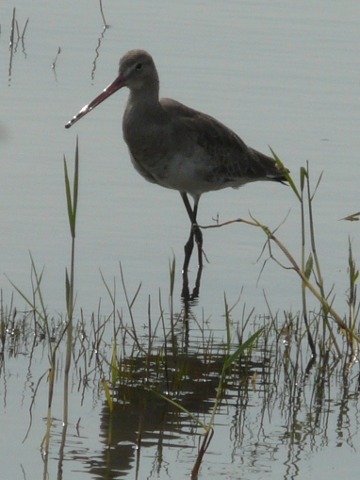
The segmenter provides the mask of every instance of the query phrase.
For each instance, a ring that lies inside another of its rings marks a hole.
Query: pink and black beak
[[[80,110],[78,114],[73,117],[65,126],[65,128],[69,128],[75,123],[97,106],[114,93],[126,85],[126,81],[124,76],[121,73],[112,83],[105,88],[101,94],[97,96],[94,100]]]

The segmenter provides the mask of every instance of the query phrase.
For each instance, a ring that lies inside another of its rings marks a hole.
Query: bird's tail
[[[257,156],[259,161],[263,167],[265,171],[266,176],[269,180],[276,181],[282,183],[287,183],[287,175],[289,171],[280,161],[279,159],[275,159],[264,154],[254,149],[253,150]]]

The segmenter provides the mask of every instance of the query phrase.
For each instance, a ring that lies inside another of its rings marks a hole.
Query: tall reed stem
[[[75,161],[73,187],[72,192],[71,189],[66,160],[64,155],[64,162],[65,184],[67,203],[68,216],[71,236],[71,255],[70,276],[66,268],[66,293],[67,319],[67,346],[65,364],[64,387],[64,401],[63,422],[64,428],[68,422],[68,404],[69,382],[69,374],[71,363],[71,353],[72,345],[73,323],[74,301],[74,285],[75,263],[75,249],[76,227],[76,221],[78,194],[79,166],[79,158],[78,139],[76,140]]]

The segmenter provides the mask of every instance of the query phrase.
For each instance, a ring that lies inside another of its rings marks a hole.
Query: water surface
[[[20,0],[15,7],[20,32],[29,17],[24,42],[17,43],[10,66],[9,42],[13,5],[2,6],[0,47],[1,157],[0,193],[1,217],[0,251],[1,281],[5,304],[9,303],[13,289],[4,274],[31,296],[30,251],[40,272],[45,265],[42,289],[51,316],[65,311],[64,272],[70,261],[70,240],[64,192],[63,155],[72,163],[77,135],[80,143],[80,192],[76,256],[77,316],[82,308],[86,319],[97,308],[100,297],[105,313],[110,303],[98,269],[111,285],[116,276],[118,309],[126,309],[118,268],[121,261],[129,294],[133,295],[141,281],[142,287],[136,309],[137,326],[146,324],[148,295],[157,300],[160,289],[166,302],[169,289],[168,264],[174,254],[177,262],[176,285],[176,309],[180,309],[182,249],[190,226],[179,194],[147,183],[132,168],[121,133],[121,116],[128,92],[121,91],[68,131],[63,128],[66,122],[115,78],[119,57],[130,48],[145,48],[153,55],[160,73],[161,93],[212,115],[234,129],[250,145],[267,153],[270,144],[297,179],[297,171],[309,160],[313,185],[324,172],[314,205],[319,252],[328,291],[335,284],[335,307],[346,314],[348,237],[352,238],[355,258],[359,251],[358,224],[338,220],[359,210],[358,181],[359,122],[358,81],[360,74],[358,55],[360,28],[357,1],[340,4],[333,2],[237,2],[157,2],[155,6],[142,1],[126,3],[104,1],[105,14],[111,27],[104,32],[97,2],[65,2],[31,3]],[[263,290],[273,311],[300,308],[300,284],[294,274],[269,261],[258,279],[266,255],[257,262],[265,240],[257,229],[240,224],[204,232],[206,253],[210,262],[204,269],[199,302],[194,314],[210,319],[211,328],[223,332],[223,293],[233,303],[243,288],[242,298],[249,310],[254,306],[257,313],[268,312]],[[290,251],[300,258],[300,219],[298,202],[289,188],[268,184],[253,184],[238,191],[228,190],[202,196],[198,222],[209,225],[219,214],[220,221],[252,215],[273,229],[288,217],[278,234]],[[44,431],[41,422],[32,427],[31,440],[22,445],[24,425],[15,423],[20,411],[27,417],[29,392],[21,404],[5,403],[5,421],[19,432],[10,445],[3,437],[4,451],[8,460],[15,444],[21,448],[23,458],[33,459]],[[328,448],[312,449],[299,476],[342,475],[340,463],[350,469],[353,462],[338,462],[335,437]],[[88,409],[87,434],[98,436],[98,408]],[[27,368],[9,360],[7,366],[13,378],[24,378]],[[232,461],[216,442],[215,465],[223,458],[225,476]],[[10,380],[5,387],[17,398],[23,397],[22,388]],[[46,390],[37,404],[39,418],[45,412]],[[15,303],[19,310],[26,307],[23,299],[16,294]],[[54,70],[52,65],[59,47],[61,51]],[[284,459],[277,464],[284,477]]]

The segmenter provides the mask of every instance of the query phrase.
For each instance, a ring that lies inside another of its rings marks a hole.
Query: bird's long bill
[[[94,100],[80,110],[78,114],[73,117],[65,126],[65,128],[69,128],[75,123],[97,106],[114,93],[118,90],[125,86],[125,78],[120,74],[112,83],[105,88],[101,94],[97,96]]]

